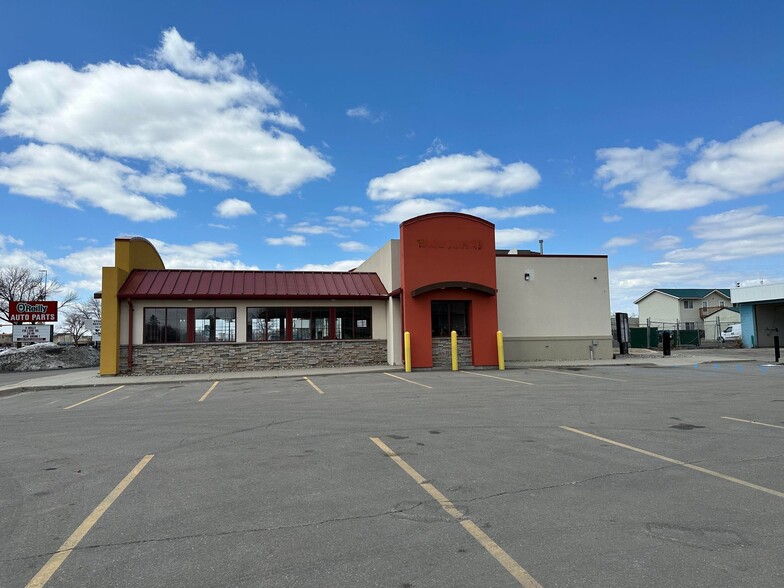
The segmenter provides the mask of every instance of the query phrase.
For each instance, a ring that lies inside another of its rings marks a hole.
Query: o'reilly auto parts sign
[[[9,322],[16,323],[51,322],[56,322],[58,319],[58,305],[57,301],[9,301]]]

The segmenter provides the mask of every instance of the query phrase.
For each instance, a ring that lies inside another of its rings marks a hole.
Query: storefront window
[[[186,342],[187,338],[187,309],[183,308],[144,308],[144,343],[179,343]]]
[[[312,307],[294,307],[292,310],[292,339],[300,340],[326,339],[330,338],[329,327],[329,308]]]
[[[236,308],[195,308],[195,323],[194,342],[231,342],[236,341]]]
[[[335,310],[335,335],[337,339],[368,339],[372,338],[372,311],[371,307],[337,307]]]
[[[458,336],[469,336],[468,321],[468,301],[431,301],[431,328],[433,337],[446,337],[450,336],[452,331],[456,331]]]
[[[278,341],[286,339],[286,307],[249,307],[247,310],[247,341]]]

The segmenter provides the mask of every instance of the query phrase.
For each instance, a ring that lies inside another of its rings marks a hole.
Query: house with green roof
[[[731,324],[740,323],[739,313],[732,306],[729,289],[673,288],[661,288],[652,290],[633,302],[638,306],[640,325],[646,325],[649,319],[652,327],[671,329],[679,328],[689,330],[704,330],[706,340],[716,340],[721,330]]]

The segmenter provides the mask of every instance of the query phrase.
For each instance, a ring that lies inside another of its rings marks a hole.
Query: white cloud
[[[362,252],[371,250],[369,246],[360,242],[354,241],[349,241],[345,242],[337,243],[341,250],[348,252]]]
[[[621,192],[625,206],[656,211],[683,210],[746,196],[784,189],[784,125],[777,120],[753,126],[736,138],[725,143],[713,141],[706,145],[700,137],[681,147],[662,143],[654,150],[640,148],[610,148],[597,150],[596,156],[603,164],[595,171],[595,177],[609,190],[626,185],[630,187]],[[686,168],[683,174],[676,176],[674,171],[685,164]]]
[[[287,219],[286,213],[280,212],[279,213],[269,214],[265,215],[265,220],[268,222],[277,221],[283,224]]]
[[[313,271],[336,272],[343,272],[351,270],[359,266],[364,260],[353,259],[355,260],[348,260],[336,261],[330,264],[307,264],[296,269],[295,271]]]
[[[338,236],[340,234],[335,227],[320,225],[313,225],[307,222],[300,222],[290,227],[289,230],[294,233],[317,235],[329,234]]]
[[[184,173],[185,176],[197,182],[218,190],[227,190],[231,188],[231,182],[225,178],[214,176],[198,171],[189,171]]]
[[[157,187],[165,195],[169,189],[178,194],[181,183],[166,176],[157,175],[146,177],[127,166],[108,158],[91,159],[60,146],[30,144],[18,148],[11,153],[0,154],[0,184],[6,184],[11,193],[19,194],[73,208],[79,208],[80,204],[87,204],[136,221],[151,221],[175,217],[174,211],[145,197],[133,192],[133,186],[147,190]]]
[[[714,262],[719,262],[770,255],[781,255],[784,251],[784,216],[775,217],[762,214],[766,207],[758,206],[732,210],[714,215],[701,217],[690,227],[695,237],[704,240],[698,247],[677,249],[665,254],[665,258],[672,261],[685,261],[704,260]]]
[[[439,137],[435,137],[421,158],[440,156],[448,150],[448,145],[442,141]]]
[[[369,109],[365,105],[361,105],[356,107],[350,108],[346,110],[346,116],[353,118],[359,118],[370,119],[372,115]]]
[[[495,236],[496,247],[505,248],[515,248],[527,242],[537,241],[539,239],[545,239],[551,236],[551,233],[547,231],[541,231],[533,229],[513,228],[507,229],[496,229]]]
[[[307,243],[305,238],[301,235],[290,235],[285,237],[277,238],[266,238],[265,240],[268,245],[275,246],[292,246],[296,247],[305,246]]]
[[[220,270],[259,270],[256,265],[248,265],[235,258],[239,255],[239,247],[234,243],[221,243],[209,241],[202,241],[191,244],[181,245],[168,243],[155,239],[148,239],[156,248],[160,254],[165,266],[169,269],[197,269]]]
[[[337,212],[345,214],[364,214],[364,209],[360,207],[356,206],[339,206],[334,209]]]
[[[622,217],[619,215],[602,215],[601,219],[605,223],[611,223],[618,222],[622,220]]]
[[[733,140],[723,143],[712,141],[702,149],[701,159],[688,169],[687,176],[693,180],[714,185],[730,192],[742,195],[749,195],[784,188],[784,124],[778,121],[772,121],[752,127]]]
[[[234,198],[229,198],[221,202],[216,206],[215,211],[217,215],[223,218],[234,218],[242,216],[252,215],[257,214],[249,202]]]
[[[628,237],[614,237],[606,241],[602,246],[602,248],[609,249],[615,249],[619,247],[631,246],[638,242],[638,238]]]
[[[390,223],[400,223],[407,219],[426,214],[437,212],[454,211],[460,204],[454,200],[448,199],[428,199],[414,198],[397,203],[374,217],[374,221]]]
[[[238,245],[231,243],[220,243],[209,241],[203,241],[184,245],[168,243],[157,239],[149,239],[161,256],[164,266],[168,269],[247,270],[259,270],[256,266],[246,264],[236,259],[239,253]],[[114,244],[105,246],[85,248],[62,257],[49,260],[52,265],[66,271],[76,278],[67,283],[65,287],[91,291],[101,290],[101,274],[103,266],[112,266],[114,262]]]
[[[226,230],[228,230],[232,229],[232,227],[227,225],[215,223],[208,223],[208,226],[214,228]]]
[[[357,229],[366,227],[370,223],[363,219],[351,219],[344,216],[328,216],[324,219],[329,223],[342,228]]]
[[[530,189],[538,185],[541,178],[535,168],[525,162],[517,162],[504,165],[497,159],[480,151],[473,155],[458,154],[428,159],[416,165],[371,180],[367,189],[367,194],[371,200],[383,201],[404,200],[424,195],[452,194],[473,192],[497,196],[504,196]]]
[[[19,266],[35,270],[46,268],[48,263],[47,255],[44,252],[24,249],[24,241],[10,235],[0,234],[0,267],[8,267]]]
[[[202,58],[198,53],[195,44],[184,40],[175,28],[171,28],[163,32],[161,46],[154,52],[157,59],[161,64],[169,65],[175,70],[183,74],[203,78],[231,77],[240,73],[244,66],[243,56],[237,53],[229,55],[222,59],[211,53]]]
[[[490,220],[500,220],[512,218],[518,218],[541,214],[548,214],[556,212],[551,208],[539,204],[534,206],[522,206],[503,208],[498,208],[485,206],[481,206],[470,208],[463,208],[460,212],[476,216]]]
[[[20,194],[41,198],[41,191],[52,193],[52,185],[43,189],[37,182],[19,180],[18,175],[36,165],[43,175],[48,168],[40,159],[41,149],[58,149],[77,158],[100,166],[104,175],[114,165],[114,175],[131,175],[130,184],[101,198],[96,191],[86,189],[90,196],[77,196],[69,189],[75,183],[61,179],[56,183],[71,204],[80,198],[107,210],[138,220],[172,217],[173,211],[140,200],[124,204],[117,201],[135,197],[127,191],[164,190],[168,193],[182,193],[173,174],[184,173],[201,183],[225,185],[229,178],[244,181],[254,189],[273,195],[283,195],[312,180],[329,176],[335,169],[314,149],[303,146],[287,129],[303,129],[296,117],[280,109],[280,103],[272,88],[242,73],[242,57],[235,54],[221,59],[211,54],[201,57],[193,44],[183,40],[174,28],[166,31],[151,64],[126,65],[113,62],[90,64],[77,71],[65,63],[34,61],[14,66],[9,72],[11,83],[1,97],[4,112],[0,118],[0,133],[44,145],[29,144],[6,156],[3,183],[9,183]],[[128,169],[140,162],[155,163],[162,168],[155,176],[133,176]],[[28,156],[37,151],[39,158]]]
[[[679,247],[682,241],[680,237],[672,235],[665,235],[660,237],[651,244],[650,248],[656,250],[670,250]]]

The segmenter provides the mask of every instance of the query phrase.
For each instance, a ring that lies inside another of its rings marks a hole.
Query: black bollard
[[[671,348],[670,331],[664,331],[662,335],[662,339],[663,355],[666,356],[671,356]]]
[[[775,336],[774,337],[774,346],[775,358],[775,362],[778,363],[780,358],[780,343],[779,336],[777,335]]]

